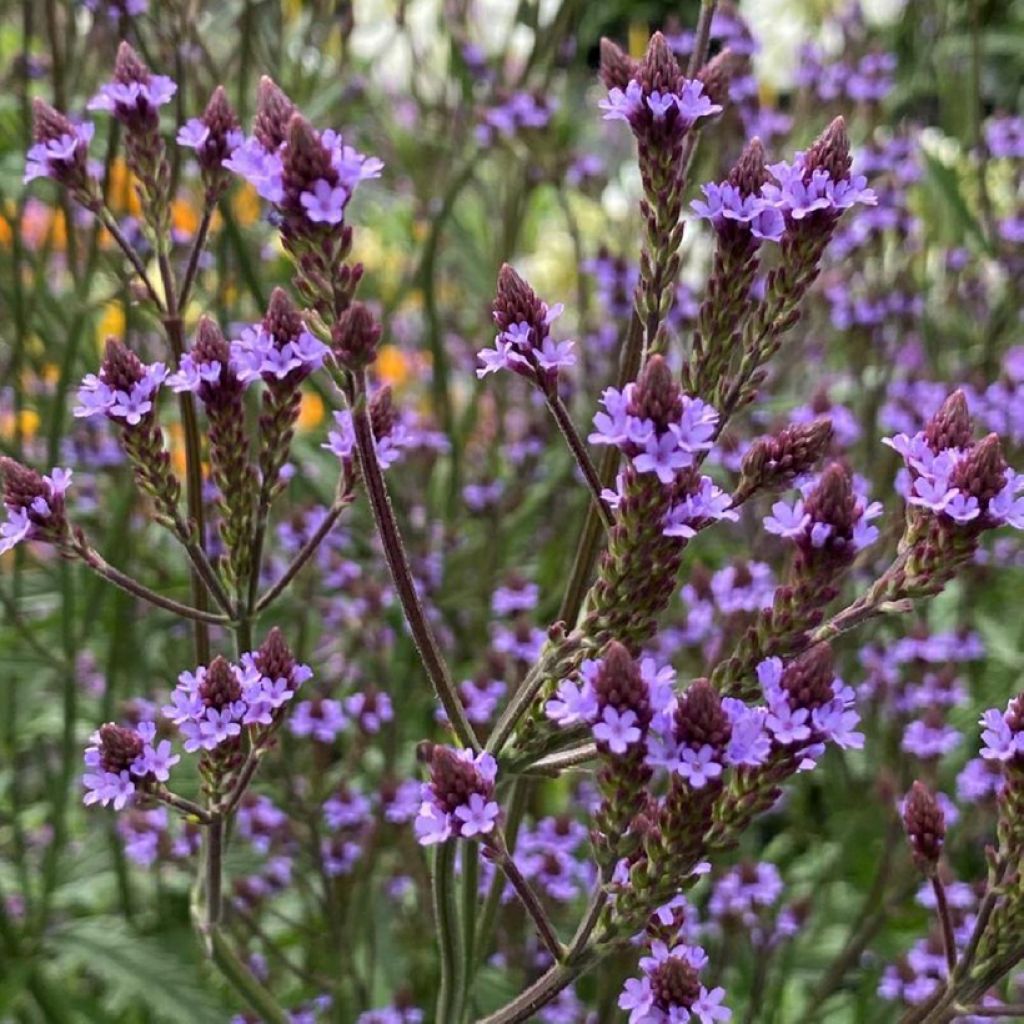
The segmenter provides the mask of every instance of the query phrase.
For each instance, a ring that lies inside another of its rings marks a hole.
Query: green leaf
[[[202,989],[199,967],[165,942],[135,933],[116,917],[97,917],[69,922],[50,936],[49,942],[53,955],[63,962],[61,976],[76,966],[108,985],[108,997],[115,1007],[144,1004],[158,1020],[183,1024],[223,1024],[224,1010]]]

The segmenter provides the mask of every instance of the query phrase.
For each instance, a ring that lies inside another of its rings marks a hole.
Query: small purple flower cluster
[[[146,73],[135,80],[127,81],[114,80],[102,86],[98,93],[87,103],[87,110],[104,111],[111,113],[121,122],[130,125],[156,116],[156,111],[171,101],[177,91],[177,84],[167,76]]]
[[[289,672],[273,677],[265,673],[267,659],[257,651],[243,654],[239,664],[231,664],[219,656],[208,666],[199,666],[194,673],[187,671],[180,673],[178,684],[171,694],[171,703],[162,708],[164,715],[178,727],[184,739],[184,748],[187,752],[210,751],[240,735],[244,726],[272,726],[280,716],[280,711],[291,699],[301,684],[313,676],[307,665],[293,664]]]
[[[24,493],[10,486],[11,466],[4,460],[0,460],[0,467],[8,481],[3,493],[6,517],[4,522],[0,523],[0,556],[11,550],[18,544],[38,537],[50,539],[55,531],[59,532],[64,524],[65,495],[71,483],[73,473],[71,469],[53,468],[50,474],[38,478],[39,485]]]
[[[808,501],[816,490],[821,480],[820,476],[806,479],[800,486],[802,496],[791,504],[781,501],[773,503],[770,514],[763,519],[766,532],[795,541],[798,545],[820,548],[828,542],[850,545],[853,551],[860,551],[877,540],[880,531],[871,522],[883,514],[882,503],[869,501],[866,494],[866,482],[855,478],[853,482],[855,491],[856,503],[848,538],[838,534],[834,522],[816,519],[814,513],[820,509],[813,503],[808,511]]]
[[[649,955],[640,959],[641,977],[628,979],[618,1001],[619,1007],[629,1011],[629,1024],[684,1024],[692,1020],[707,1024],[731,1019],[732,1011],[722,1004],[725,994],[722,987],[706,988],[700,981],[700,972],[709,961],[702,947],[682,944],[671,946],[659,939],[651,943]]]
[[[987,441],[998,446],[998,440],[993,434],[981,442],[947,446],[936,433],[920,431],[912,436],[902,433],[883,439],[883,443],[894,449],[904,460],[905,468],[897,482],[897,489],[911,505],[939,515],[960,526],[973,523],[985,527],[1008,525],[1024,531],[1024,497],[1017,496],[1024,490],[1024,478],[1003,463],[1004,484],[993,493],[988,493],[987,481],[979,480],[979,459],[983,457]]]
[[[675,126],[677,131],[684,132],[700,119],[722,112],[722,107],[705,94],[703,82],[682,78],[670,90],[648,89],[637,79],[633,77],[624,88],[614,87],[609,90],[607,98],[599,102],[600,108],[605,111],[604,120],[626,120],[638,138],[643,138],[654,123],[660,126]]]
[[[437,745],[432,748],[430,759],[431,781],[422,785],[422,800],[414,825],[416,836],[422,845],[441,843],[453,837],[469,838],[489,836],[495,830],[500,814],[499,804],[493,799],[497,766],[494,756],[486,752],[474,755],[473,751]]]
[[[106,366],[98,374],[88,374],[83,380],[77,392],[78,403],[73,410],[74,417],[85,418],[103,415],[112,420],[117,420],[128,426],[137,426],[153,412],[155,399],[160,387],[168,378],[167,368],[161,361],[151,364],[139,364],[140,371],[133,382],[107,380],[110,375]]]
[[[555,108],[552,101],[548,97],[518,90],[482,112],[481,121],[475,131],[476,138],[482,145],[491,146],[498,138],[511,139],[524,131],[542,129],[549,124]]]
[[[549,336],[550,325],[563,313],[563,305],[559,303],[551,307],[541,301],[537,316],[510,322],[496,310],[494,316],[501,330],[495,339],[494,348],[480,350],[477,355],[483,365],[476,372],[479,379],[503,369],[510,370],[532,381],[549,382],[557,379],[558,371],[575,365],[574,342],[570,340],[556,341]]]
[[[345,143],[341,134],[331,129],[313,135],[323,152],[330,170],[330,177],[319,177],[297,196],[306,220],[313,224],[338,225],[342,223],[349,200],[360,182],[380,177],[384,164],[377,158],[365,156]],[[241,143],[224,162],[224,166],[251,184],[262,198],[276,205],[280,205],[286,201],[285,162],[288,143],[283,140],[276,146],[269,145],[269,140],[253,136]]]
[[[90,737],[91,745],[85,749],[84,760],[87,770],[82,779],[86,791],[83,801],[86,805],[99,804],[104,807],[112,803],[116,811],[123,809],[137,790],[168,781],[171,769],[181,758],[173,754],[170,741],[165,739],[156,742],[157,728],[153,721],[143,721],[135,728],[124,727],[109,723],[103,726]]]
[[[675,485],[680,473],[697,466],[711,448],[717,431],[718,412],[700,399],[683,396],[674,408],[668,409],[662,423],[640,414],[637,403],[637,383],[630,383],[620,391],[612,386],[604,390],[601,401],[605,409],[594,416],[594,430],[587,439],[593,444],[613,445],[629,456],[632,467],[638,475],[654,474],[663,486]],[[730,508],[732,499],[707,476],[701,476],[695,489],[669,508],[665,517],[663,533],[668,537],[692,538],[702,523],[723,519],[735,521],[739,514]],[[620,472],[616,490],[604,490],[602,497],[614,509],[622,502],[625,478]]]
[[[68,123],[70,130],[61,132],[58,136],[39,140],[28,149],[23,182],[28,183],[40,177],[52,178],[59,181],[64,180],[78,167],[86,166],[89,145],[94,135],[95,127],[91,122]]]
[[[719,183],[709,183],[702,186],[705,199],[692,201],[691,206],[700,218],[709,220],[718,231],[727,221],[747,228],[753,237],[761,240],[780,241],[785,231],[785,219],[779,205],[764,195],[745,194],[733,183],[726,181]]]
[[[261,378],[267,382],[287,380],[295,384],[322,366],[330,349],[304,326],[295,337],[278,336],[261,323],[244,328],[239,338],[231,341],[231,358],[232,368],[241,382],[246,383]],[[177,375],[182,381],[174,390],[194,390],[198,387],[204,367],[190,366],[186,369],[183,359],[182,371]],[[205,367],[205,372],[213,373],[215,364]]]
[[[670,667],[658,668],[650,657],[639,661],[639,674],[647,696],[641,703],[653,711],[648,729],[636,710],[603,701],[597,685],[603,662],[588,660],[581,665],[578,680],[564,679],[545,707],[546,715],[562,727],[588,724],[599,747],[620,756],[639,743],[645,748],[645,763],[652,768],[662,768],[684,780],[692,789],[703,789],[709,782],[718,780],[726,767],[754,767],[766,764],[775,750],[785,749],[792,756],[799,757],[804,768],[812,767],[829,740],[844,748],[860,748],[864,737],[854,729],[860,719],[853,708],[854,692],[839,679],[830,675],[828,690],[809,695],[791,682],[801,673],[784,670],[782,660],[774,656],[761,662],[756,669],[766,705],[753,708],[737,698],[721,698],[722,719],[710,743],[706,731],[695,737],[685,723],[697,715],[696,708],[709,703],[707,682],[698,680],[679,698],[673,691],[675,672]]]

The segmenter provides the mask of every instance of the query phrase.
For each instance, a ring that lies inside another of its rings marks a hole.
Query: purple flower
[[[959,493],[956,488],[949,487],[947,479],[943,478],[932,479],[923,475],[914,480],[912,493],[907,499],[908,503],[937,512],[942,512],[954,497]]]
[[[23,183],[28,183],[40,177],[60,177],[62,171],[71,167],[78,159],[86,154],[95,130],[93,123],[86,122],[73,125],[74,133],[64,133],[57,138],[39,142],[31,146],[27,153]]]
[[[118,116],[131,115],[135,109],[158,108],[171,101],[177,90],[177,85],[169,77],[161,75],[150,75],[148,81],[112,82],[104,85],[97,94],[87,103],[87,109],[109,111]]]
[[[30,537],[33,527],[25,509],[8,509],[6,521],[0,524],[0,556],[13,549],[18,544]]]
[[[576,362],[576,357],[572,352],[575,343],[570,340],[556,342],[548,336],[540,349],[535,350],[535,357],[539,366],[545,370],[552,371],[573,366]]]
[[[633,79],[627,85],[625,90],[615,87],[609,90],[607,98],[599,102],[599,107],[605,111],[604,120],[620,119],[627,121],[643,107],[644,100],[642,88],[639,82]]]
[[[87,791],[82,801],[88,806],[98,803],[103,807],[112,804],[115,810],[122,810],[135,791],[135,785],[130,776],[129,771],[126,769],[116,773],[107,771],[88,772],[83,775],[82,780]]]
[[[598,713],[597,699],[592,687],[588,682],[578,685],[570,680],[563,680],[558,686],[556,698],[549,700],[545,706],[545,714],[563,727],[584,722],[592,722]]]
[[[787,538],[794,538],[805,534],[811,521],[810,516],[804,510],[804,504],[802,499],[797,499],[795,503],[791,506],[782,501],[774,503],[771,510],[772,514],[764,518],[763,525],[767,532]]]
[[[803,742],[810,738],[811,732],[809,725],[810,713],[807,708],[791,708],[788,702],[778,701],[772,707],[764,723],[778,743],[786,745]]]
[[[655,473],[663,484],[670,484],[674,481],[677,471],[692,465],[693,459],[690,453],[680,448],[678,439],[673,432],[667,432],[659,438],[652,436],[648,441],[643,452],[633,457],[633,464],[638,473]]]
[[[312,190],[301,192],[300,201],[306,212],[307,219],[314,223],[323,223],[335,225],[341,223],[349,196],[348,191],[341,185],[333,186],[324,179],[318,179],[313,185]]]
[[[479,793],[474,793],[469,796],[467,804],[457,807],[453,814],[461,823],[459,827],[460,835],[465,838],[490,833],[494,829],[500,810],[496,802],[488,800]]]
[[[237,174],[253,186],[259,196],[272,203],[280,203],[284,198],[283,175],[283,162],[279,154],[269,152],[253,137],[235,148],[231,155],[223,161],[223,166]]]
[[[136,760],[131,769],[132,774],[143,776],[150,774],[159,782],[164,782],[168,781],[171,768],[180,761],[180,756],[172,754],[172,746],[169,740],[164,739],[155,747],[148,742],[143,750],[143,754]]]
[[[719,777],[722,773],[722,766],[714,760],[716,752],[714,748],[708,744],[704,744],[700,749],[696,751],[689,747],[683,747],[680,752],[680,757],[676,769],[677,773],[689,782],[694,789],[701,789],[709,782]]]
[[[593,727],[593,735],[597,740],[606,744],[613,753],[620,755],[625,754],[629,746],[639,741],[642,734],[640,728],[636,726],[637,716],[633,710],[628,709],[620,713],[610,705],[605,707],[600,720]]]

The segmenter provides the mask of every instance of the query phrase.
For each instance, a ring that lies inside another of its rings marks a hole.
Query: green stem
[[[215,928],[211,934],[211,957],[225,978],[265,1024],[287,1024],[288,1019],[284,1011],[277,1003],[273,997],[256,979],[231,949],[219,928]]]
[[[476,949],[476,930],[479,899],[478,889],[479,871],[479,847],[477,843],[469,842],[464,844],[462,852],[461,899],[461,940],[460,947],[462,962],[460,973],[461,991],[460,1002],[464,1016],[468,1009],[469,992],[473,979]]]
[[[358,462],[388,566],[406,618],[424,668],[459,740],[465,747],[477,751],[480,745],[466,715],[454,682],[422,603],[415,583],[381,468],[377,458],[375,441],[367,407],[367,386],[364,372],[353,375],[353,397],[352,410]]]
[[[585,480],[600,518],[606,527],[610,528],[614,522],[614,517],[602,497],[602,483],[599,475],[593,464],[573,421],[560,396],[556,390],[546,394],[547,403],[564,438]]]
[[[455,842],[448,841],[439,844],[435,850],[433,884],[433,902],[436,934],[438,938],[440,971],[436,1018],[437,1022],[454,1022],[460,1019],[458,1014],[461,991],[459,973],[460,964],[457,933],[458,929],[454,890]]]
[[[555,999],[559,993],[571,984],[594,962],[594,958],[587,956],[571,963],[556,964],[551,968],[537,981],[499,1011],[480,1020],[477,1024],[522,1024],[527,1021],[540,1009]]]

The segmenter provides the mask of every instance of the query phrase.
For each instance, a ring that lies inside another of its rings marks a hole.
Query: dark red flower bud
[[[705,93],[713,103],[724,106],[728,103],[730,84],[734,78],[744,73],[749,67],[749,60],[745,55],[737,53],[727,47],[721,51],[698,71],[696,79],[703,84]]]
[[[253,125],[253,131],[256,138],[266,149],[276,151],[286,139],[291,118],[297,108],[282,90],[267,76],[262,76],[259,82],[257,100],[257,111]]]
[[[611,641],[606,648],[593,681],[593,686],[601,709],[609,706],[621,713],[629,709],[637,714],[637,726],[644,730],[649,724],[652,716],[647,683],[642,678],[638,665],[625,646],[617,641]]]
[[[638,63],[610,39],[602,37],[600,44],[600,68],[599,73],[602,81],[608,89],[616,88],[625,89],[631,79],[636,78],[638,71]]]
[[[819,643],[795,659],[784,669],[781,682],[782,687],[788,694],[790,705],[795,708],[815,709],[829,703],[834,697],[833,683],[835,678],[834,655],[831,646],[827,643]]]
[[[304,327],[300,312],[284,288],[277,287],[272,292],[267,312],[263,320],[263,327],[272,336],[279,347],[298,338]]]
[[[945,817],[932,792],[919,781],[915,781],[906,799],[903,812],[904,824],[915,862],[921,870],[930,875],[935,871],[942,851],[946,830]]]
[[[682,412],[682,395],[681,390],[666,360],[660,355],[654,355],[648,361],[641,371],[635,385],[629,407],[629,413],[642,419],[646,418],[652,420],[660,434],[667,429],[669,423],[678,422]]]
[[[724,749],[731,735],[731,723],[722,708],[720,696],[706,678],[701,678],[694,681],[679,700],[674,719],[676,741],[698,748],[708,744],[717,750]]]
[[[345,311],[332,328],[332,351],[339,362],[350,369],[359,369],[373,362],[383,330],[368,307],[360,301],[354,301]]]
[[[254,664],[263,676],[275,681],[282,678],[291,682],[296,665],[295,659],[279,628],[275,627],[270,630],[263,643],[254,655]]]
[[[205,705],[219,710],[241,699],[242,695],[241,684],[233,667],[223,656],[218,656],[208,665],[198,692]]]
[[[948,448],[966,449],[971,443],[973,436],[973,426],[964,392],[959,389],[948,396],[925,428],[925,439],[932,450],[937,453]]]
[[[841,116],[837,116],[806,152],[804,163],[804,180],[809,182],[814,171],[820,169],[825,170],[833,181],[840,181],[849,177],[852,162],[849,138],[846,130],[845,119]]]
[[[144,745],[142,738],[136,731],[108,722],[99,728],[99,739],[100,765],[104,771],[116,773],[129,769],[134,761],[142,754]]]
[[[145,368],[137,356],[115,338],[108,337],[105,344],[104,357],[101,365],[100,376],[108,386],[116,390],[130,392],[133,386],[143,380],[146,375]]]
[[[743,195],[759,194],[762,185],[770,179],[770,175],[766,168],[764,148],[759,137],[755,137],[747,143],[738,159],[731,169],[727,180]]]
[[[663,94],[678,92],[683,75],[675,56],[661,32],[655,32],[651,37],[645,56],[638,69],[637,76],[646,93],[657,91]]]

